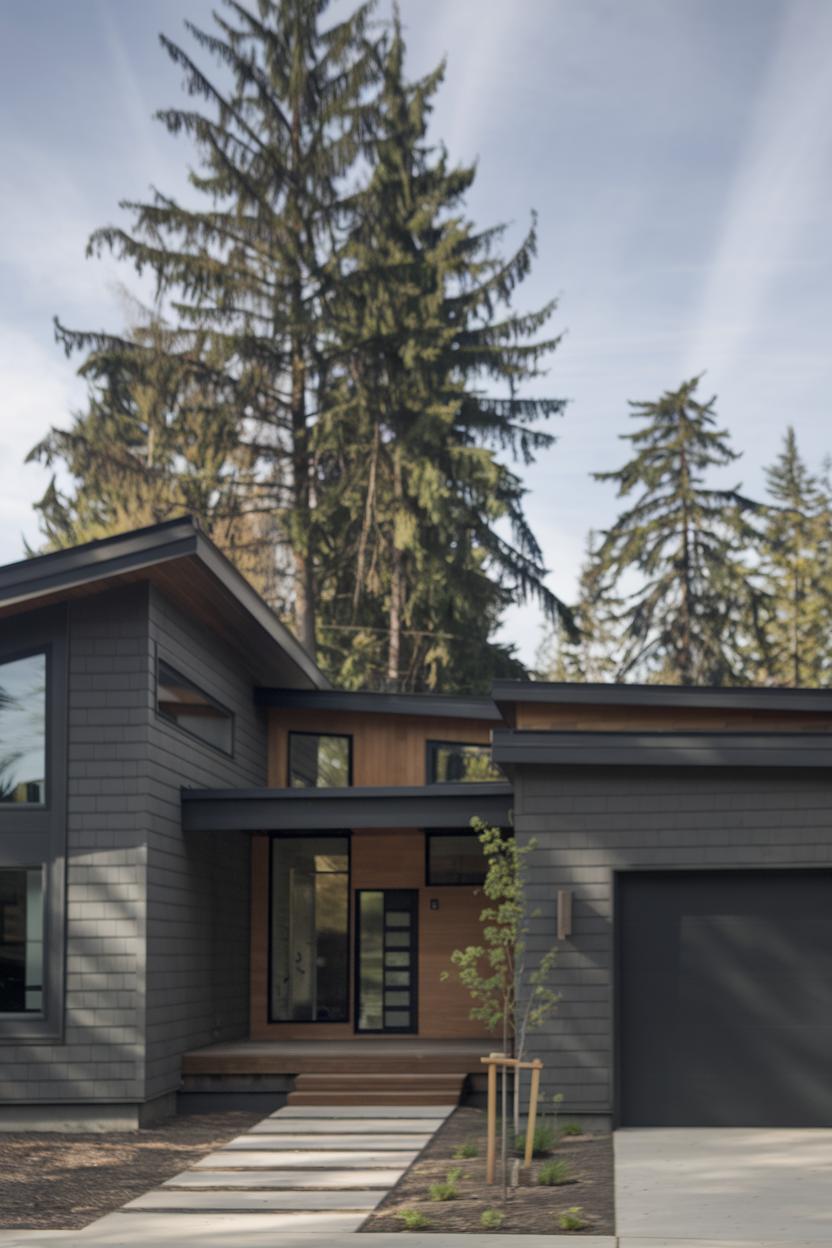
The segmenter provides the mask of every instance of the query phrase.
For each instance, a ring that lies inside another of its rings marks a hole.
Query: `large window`
[[[194,736],[230,755],[233,747],[233,718],[230,712],[163,661],[158,663],[158,713]]]
[[[505,778],[499,768],[492,762],[490,745],[453,742],[429,741],[427,745],[427,775],[428,783],[468,783],[498,781]]]
[[[453,885],[483,885],[486,873],[486,860],[477,834],[473,832],[437,832],[426,832],[426,882],[428,886]]]
[[[0,869],[0,1014],[40,1013],[43,1008],[43,873],[41,867],[21,869]]]
[[[347,836],[312,837],[279,837],[272,840],[271,877],[271,930],[270,1019],[276,1022],[342,1022],[348,1019],[349,951],[349,841]]]
[[[43,805],[46,800],[46,655],[42,652],[0,664],[0,802],[36,805]]]
[[[298,788],[328,788],[349,787],[352,782],[352,740],[350,736],[299,732],[290,732],[288,745],[289,759],[289,786]]]

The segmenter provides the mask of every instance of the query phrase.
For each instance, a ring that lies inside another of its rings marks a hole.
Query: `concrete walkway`
[[[620,1248],[752,1248],[817,1248],[818,1244],[832,1245],[832,1130],[719,1129],[626,1129],[615,1132],[616,1221]]]
[[[80,1231],[0,1233],[3,1248],[18,1244],[33,1248],[53,1243],[86,1248],[104,1244],[117,1248],[165,1248],[170,1245],[200,1244],[201,1248],[275,1248],[291,1248],[298,1238],[309,1248],[311,1236],[328,1245],[340,1234],[355,1232],[445,1121],[453,1107],[282,1108],[186,1171]]]

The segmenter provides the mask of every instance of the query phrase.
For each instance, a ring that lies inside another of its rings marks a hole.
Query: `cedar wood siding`
[[[569,770],[518,765],[515,774],[515,831],[521,842],[537,841],[528,864],[527,891],[530,905],[541,912],[531,919],[530,953],[538,956],[555,943],[557,888],[573,889],[573,936],[560,944],[553,984],[563,997],[556,1014],[531,1039],[531,1050],[545,1061],[543,1081],[546,1094],[565,1093],[564,1112],[608,1117],[614,1110],[614,875],[618,870],[832,867],[832,778],[822,771],[680,770],[582,767]]]

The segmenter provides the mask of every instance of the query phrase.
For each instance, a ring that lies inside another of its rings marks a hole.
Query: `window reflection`
[[[271,909],[272,928],[271,1013],[272,1021],[346,1021],[348,1014],[349,954],[349,876],[348,837],[275,837],[272,852]]]
[[[41,868],[0,869],[0,1014],[10,1014],[41,1012],[43,1005],[43,877]]]
[[[44,804],[46,800],[46,733],[45,720],[46,698],[46,654],[41,653],[0,664],[0,803]]]

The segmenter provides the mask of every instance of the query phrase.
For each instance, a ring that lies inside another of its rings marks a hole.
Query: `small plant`
[[[479,1152],[477,1145],[472,1141],[468,1140],[456,1146],[453,1151],[452,1155],[454,1159],[469,1159],[477,1157]]]
[[[459,1194],[458,1184],[462,1174],[461,1168],[454,1168],[448,1172],[445,1182],[432,1183],[429,1188],[429,1196],[432,1201],[449,1201],[457,1198]]]
[[[504,1221],[504,1214],[499,1210],[492,1208],[488,1208],[481,1213],[480,1218],[480,1224],[484,1230],[499,1230]]]
[[[580,1231],[588,1225],[586,1219],[582,1216],[583,1210],[581,1206],[573,1206],[558,1215],[558,1221],[560,1229],[566,1231]]]
[[[554,1151],[558,1141],[558,1133],[555,1124],[544,1119],[536,1123],[533,1138],[533,1156],[544,1156]],[[516,1152],[520,1155],[524,1154],[526,1143],[526,1136],[524,1131],[516,1134],[515,1143]]]
[[[570,1169],[568,1163],[563,1160],[551,1160],[541,1165],[537,1175],[538,1184],[546,1186],[557,1186],[568,1182],[570,1177]]]
[[[578,1122],[566,1122],[561,1128],[561,1135],[565,1137],[572,1137],[584,1135],[583,1127]]]
[[[426,1230],[431,1225],[429,1220],[421,1211],[414,1209],[403,1209],[396,1214],[397,1219],[402,1222],[405,1231],[415,1231]]]

